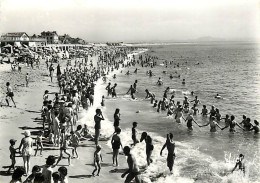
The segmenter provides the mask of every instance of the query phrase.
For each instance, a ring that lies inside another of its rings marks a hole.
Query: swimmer
[[[201,113],[203,116],[207,116],[208,115],[208,111],[205,104],[204,106],[203,104],[203,108]]]
[[[227,125],[220,130],[224,130],[226,128],[230,127],[229,131],[231,132],[235,132],[235,126],[237,126],[243,130],[246,130],[238,124],[235,120],[235,116],[232,115],[230,119],[230,123],[231,124]]]
[[[193,111],[191,111],[188,115],[186,119],[185,118],[185,123],[187,120],[187,124],[188,130],[193,130],[192,124],[193,120],[200,128],[202,126],[198,124],[194,119],[192,113],[193,115]]]
[[[146,92],[146,96],[145,99],[150,98],[152,97],[152,93],[149,92],[147,88],[145,91]]]
[[[113,77],[113,79],[116,79],[116,74],[114,74]]]
[[[160,76],[156,84],[158,85],[162,85],[163,83],[162,78],[161,80]]]
[[[185,79],[183,79],[182,84],[185,85]]]
[[[165,143],[162,148],[160,152],[161,157],[162,155],[162,153],[165,148],[166,147],[168,151],[167,160],[167,165],[171,173],[172,173],[173,165],[174,165],[175,155],[175,143],[173,141],[173,135],[174,134],[170,133],[168,135],[167,133],[167,138]]]
[[[245,168],[246,168],[244,160],[244,155],[242,154],[240,154],[238,158],[235,166],[232,170],[231,173],[233,173],[237,168],[238,166],[238,169],[244,173],[245,176]]]
[[[214,97],[217,99],[221,99],[222,97],[218,94]]]
[[[199,101],[198,96],[195,96],[195,99],[189,102],[194,102],[194,103],[197,107],[200,102],[200,99]],[[192,95],[193,95],[193,94],[192,93]]]
[[[138,123],[137,122],[133,122],[132,132],[132,136],[133,144],[131,145],[135,146],[137,142],[138,144],[139,142],[137,139],[136,135],[137,133],[136,128]]]
[[[259,122],[256,120],[254,120],[254,121],[255,126],[252,127],[249,131],[255,130],[254,131],[255,133],[259,133]]]
[[[210,132],[216,132],[217,131],[216,128],[217,127],[221,129],[222,131],[223,128],[215,121],[215,117],[212,117],[207,124],[201,126],[199,127],[204,127],[210,125]]]

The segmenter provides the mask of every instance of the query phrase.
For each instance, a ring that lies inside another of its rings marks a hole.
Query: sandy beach
[[[14,93],[14,98],[17,108],[4,106],[0,108],[1,117],[0,122],[1,127],[0,140],[0,162],[1,167],[0,176],[0,182],[9,182],[11,179],[11,175],[6,174],[8,167],[11,163],[9,157],[9,139],[13,139],[17,140],[15,147],[18,147],[23,136],[22,132],[25,130],[30,130],[33,138],[35,138],[38,132],[42,129],[41,118],[41,114],[40,110],[42,105],[42,97],[45,90],[49,90],[51,92],[58,92],[59,90],[56,78],[55,78],[53,83],[51,83],[45,63],[41,63],[40,68],[36,68],[32,69],[24,65],[22,67],[22,72],[8,70],[9,64],[0,65],[1,83],[1,92],[3,95],[6,91],[5,83],[9,81],[13,87]],[[63,159],[58,166],[54,168],[55,172],[60,166],[66,166],[68,169],[68,175],[69,181],[77,183],[89,181],[94,182],[122,182],[121,175],[127,167],[125,157],[123,154],[119,155],[119,161],[120,167],[116,168],[112,166],[112,150],[107,146],[107,142],[101,141],[103,159],[101,172],[99,177],[92,177],[91,174],[94,168],[93,163],[93,155],[95,148],[94,142],[86,140],[81,142],[78,148],[79,159],[72,159],[71,164],[73,165],[67,166],[67,160]],[[59,154],[59,147],[44,146],[43,151],[43,155],[42,157],[38,155],[31,158],[31,168],[35,165],[44,165],[47,157],[54,154],[57,158]],[[29,87],[25,87],[25,75],[28,71],[30,78]],[[16,166],[23,166],[22,156],[18,156],[16,159]],[[80,115],[84,113],[81,108]],[[93,119],[93,115],[89,117]],[[22,180],[26,180],[24,176]],[[79,121],[82,121],[81,116]],[[66,63],[65,59],[63,62]]]

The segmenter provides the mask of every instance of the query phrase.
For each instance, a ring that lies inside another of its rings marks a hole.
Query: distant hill
[[[204,42],[220,41],[227,41],[227,40],[222,38],[218,38],[207,36],[203,37],[200,37],[196,39],[195,40],[195,41]]]

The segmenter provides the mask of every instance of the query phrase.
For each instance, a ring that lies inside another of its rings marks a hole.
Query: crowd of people
[[[140,55],[138,60],[134,55],[131,58],[127,56],[134,48],[127,48],[123,49],[115,49],[111,51],[97,52],[98,59],[97,66],[86,56],[82,58],[75,58],[74,66],[69,61],[62,72],[60,64],[57,64],[56,72],[59,92],[52,92],[45,90],[43,96],[42,115],[42,130],[38,133],[35,141],[36,149],[33,154],[33,141],[30,131],[26,130],[18,148],[14,148],[16,140],[10,139],[10,153],[11,165],[8,172],[14,169],[11,182],[22,182],[22,175],[26,176],[25,182],[41,182],[45,183],[58,182],[64,183],[68,182],[67,176],[68,172],[66,167],[62,166],[55,173],[54,169],[59,163],[64,158],[68,160],[68,165],[71,165],[71,160],[80,156],[77,149],[81,141],[88,139],[93,140],[96,146],[93,163],[95,168],[92,173],[93,176],[99,176],[103,159],[102,156],[102,148],[99,142],[101,138],[105,140],[111,140],[113,152],[112,158],[113,166],[119,166],[118,159],[120,147],[127,157],[128,169],[121,177],[124,178],[126,183],[131,182],[134,178],[136,182],[141,182],[140,173],[136,158],[131,152],[131,146],[135,146],[139,141],[136,134],[137,122],[133,122],[132,133],[132,137],[133,143],[123,147],[120,136],[122,130],[120,127],[120,109],[116,109],[114,115],[114,132],[110,137],[102,136],[100,133],[102,121],[105,119],[100,108],[96,109],[96,113],[93,119],[95,123],[95,133],[91,134],[88,128],[87,124],[82,125],[78,124],[80,108],[87,109],[94,104],[95,82],[101,77],[105,83],[108,74],[121,68],[133,66],[139,63],[142,67],[147,66],[152,68],[156,66],[156,57],[147,56]],[[168,100],[169,87],[167,87],[163,94],[163,99],[158,101],[153,93],[146,89],[146,99],[150,98],[153,106],[158,112],[163,111],[167,111],[167,115],[173,115],[177,123],[181,123],[181,118],[185,121],[189,130],[192,130],[192,126],[193,122],[201,127],[210,125],[210,131],[215,132],[217,126],[222,130],[229,127],[231,132],[235,131],[235,126],[238,126],[244,130],[259,132],[259,125],[258,121],[254,121],[255,125],[251,124],[250,119],[243,115],[242,126],[234,120],[234,116],[222,118],[218,110],[213,105],[209,113],[204,104],[201,114],[204,116],[210,115],[208,124],[200,124],[194,120],[193,116],[199,114],[198,106],[200,102],[197,96],[191,102],[186,95],[182,105],[178,101],[175,105],[174,94]],[[42,157],[43,147],[45,143],[50,144],[55,147],[59,147],[60,151],[58,159],[53,156],[48,156],[45,166],[34,166],[30,175],[30,157],[34,154],[36,157],[39,150]],[[170,171],[172,174],[175,157],[175,144],[173,141],[173,133],[166,134],[166,141],[161,150],[160,155],[166,148],[168,152],[166,161]],[[140,141],[146,143],[147,166],[153,163],[152,154],[154,148],[151,136],[143,131]],[[106,88],[107,92],[107,96],[117,97],[116,89],[117,83],[112,86],[110,81]],[[137,86],[138,80],[135,81],[126,94],[130,93],[132,99],[136,99]],[[23,156],[24,166],[15,168],[16,160],[16,153],[20,153]],[[54,64],[46,62],[51,82],[53,82]],[[6,84],[8,95],[15,105],[13,98],[13,92],[9,82]],[[225,119],[225,126],[221,127],[218,122]],[[105,97],[102,96],[101,106],[105,106]],[[159,78],[157,85],[163,85],[163,81]],[[244,170],[244,166],[240,166],[242,159],[234,169],[238,166]],[[154,75],[151,70],[147,73],[150,77]],[[187,113],[186,119],[183,113]],[[190,103],[194,103],[191,108]],[[138,73],[137,69],[133,72]],[[72,153],[69,152],[70,148]]]

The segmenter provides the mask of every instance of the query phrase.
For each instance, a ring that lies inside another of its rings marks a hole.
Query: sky
[[[0,33],[13,32],[25,32],[30,35],[39,34],[43,31],[57,31],[58,35],[68,34],[74,37],[79,37],[84,39],[89,42],[118,42],[116,41],[131,42],[167,41],[176,40],[190,40],[208,36],[228,40],[245,40],[247,39],[260,40],[259,27],[260,17],[260,0],[0,0]]]

